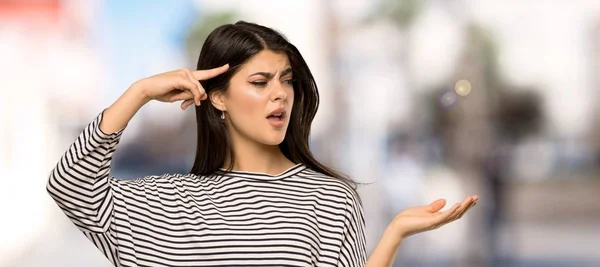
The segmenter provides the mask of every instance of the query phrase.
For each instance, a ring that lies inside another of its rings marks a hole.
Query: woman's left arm
[[[392,266],[396,255],[396,252],[403,239],[415,234],[435,229],[460,218],[472,207],[474,206],[479,198],[477,195],[466,197],[464,201],[456,204],[446,211],[439,212],[446,204],[445,200],[441,199],[434,202],[426,206],[411,207],[399,213],[389,225],[379,242],[366,263],[365,267],[387,267]]]

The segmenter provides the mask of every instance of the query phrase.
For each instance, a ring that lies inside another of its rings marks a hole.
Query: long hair
[[[239,70],[241,66],[262,50],[270,50],[274,52],[285,53],[289,59],[294,75],[293,87],[294,91],[294,101],[289,124],[284,140],[279,146],[283,154],[290,160],[296,164],[300,163],[313,170],[341,180],[354,188],[356,184],[352,180],[319,162],[312,154],[309,147],[309,138],[312,122],[316,114],[319,103],[319,95],[316,83],[305,61],[296,47],[287,41],[285,37],[276,31],[267,27],[242,21],[232,24],[227,24],[217,28],[209,34],[201,50],[197,65],[197,70],[210,69],[229,64],[229,70],[216,77],[200,82],[208,95],[214,90],[227,91],[231,77]],[[222,167],[227,162],[231,163],[227,167],[230,171],[234,166],[233,149],[225,123],[220,118],[221,112],[208,102],[195,107],[197,127],[197,150],[191,173],[198,175],[205,175],[210,174]]]

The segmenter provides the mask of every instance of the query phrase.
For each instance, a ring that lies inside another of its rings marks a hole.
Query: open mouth
[[[281,113],[275,113],[277,114],[269,115],[267,118],[267,119],[272,120],[283,120],[283,115],[285,114]]]
[[[267,119],[272,126],[277,127],[279,128],[284,126],[285,124],[285,119],[286,113],[284,109],[281,108],[273,112],[267,116]]]

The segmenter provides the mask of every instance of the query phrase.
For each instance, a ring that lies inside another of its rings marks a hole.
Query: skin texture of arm
[[[441,199],[437,200],[426,206],[411,207],[399,213],[389,225],[379,242],[366,263],[365,267],[390,267],[394,262],[397,250],[405,238],[415,234],[435,229],[461,218],[468,210],[474,206],[479,198],[476,194],[465,198],[462,203],[457,203],[449,209],[443,212],[438,212],[445,206],[446,201]]]

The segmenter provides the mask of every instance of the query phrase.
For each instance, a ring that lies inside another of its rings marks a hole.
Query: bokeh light
[[[457,94],[461,96],[465,96],[469,95],[472,89],[471,84],[468,80],[464,79],[457,81],[454,88],[456,93]]]
[[[450,108],[452,106],[456,103],[458,99],[458,95],[453,91],[450,90],[445,92],[440,95],[439,101],[442,107],[446,108]]]

